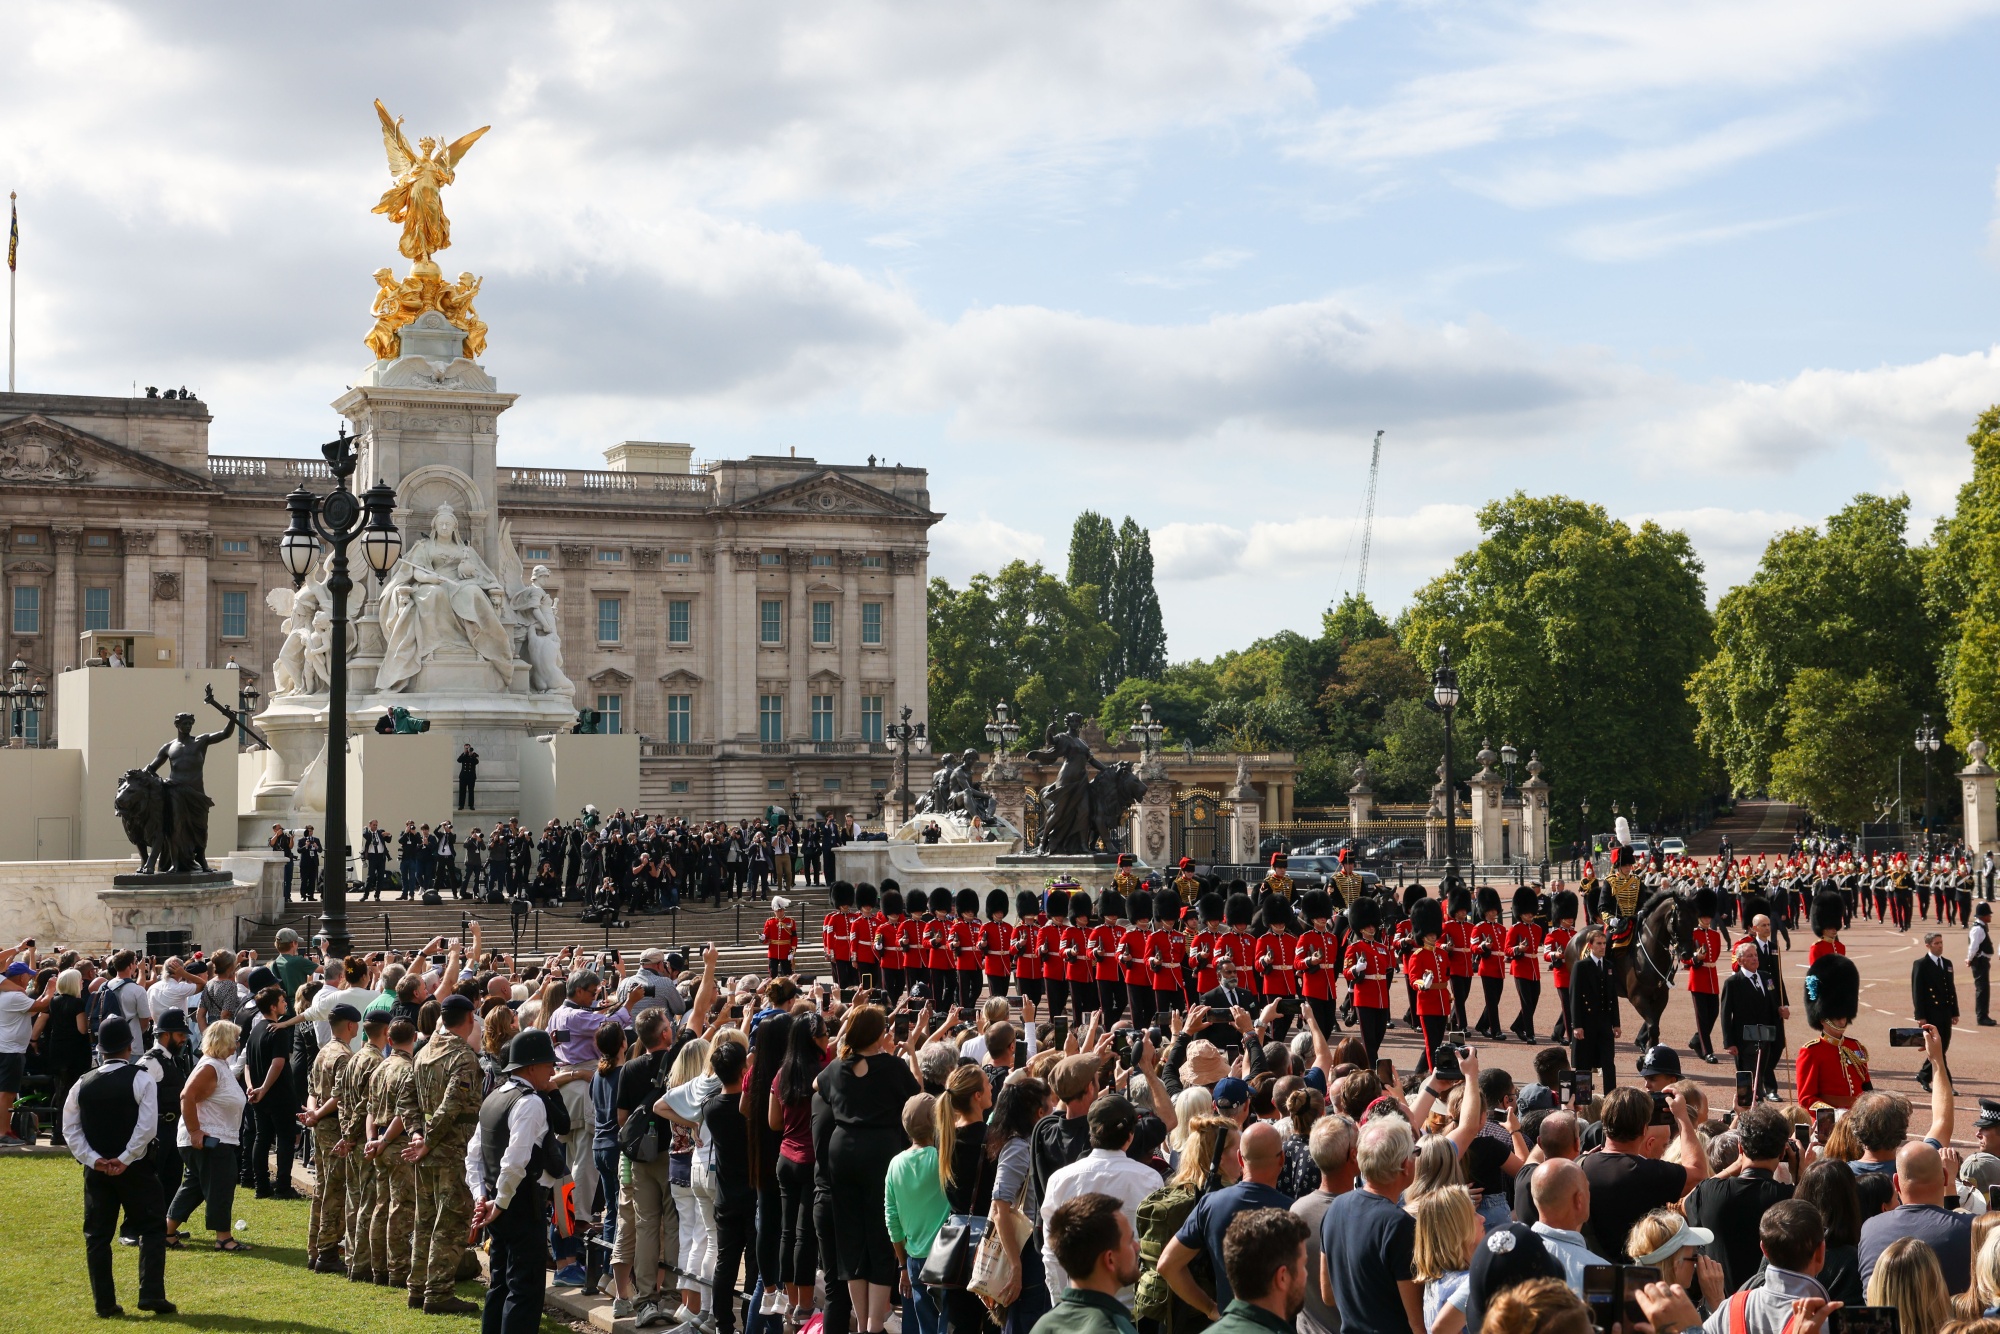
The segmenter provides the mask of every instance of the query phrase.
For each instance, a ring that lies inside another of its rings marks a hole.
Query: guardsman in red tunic
[[[1697,924],[1691,934],[1691,952],[1683,962],[1688,971],[1687,987],[1695,1010],[1696,1032],[1689,1042],[1689,1047],[1710,1064],[1719,1062],[1713,1048],[1712,1031],[1718,1014],[1719,992],[1718,962],[1730,954],[1728,937],[1713,925],[1718,905],[1718,895],[1712,887],[1704,885],[1695,891],[1692,902]]]
[[[1154,907],[1154,894],[1141,888],[1126,896],[1130,925],[1125,932],[1119,948],[1120,965],[1127,999],[1135,1029],[1143,1029],[1152,1025],[1154,1012],[1154,992],[1149,957]]]
[[[1500,1000],[1504,985],[1506,928],[1501,923],[1502,905],[1497,891],[1491,885],[1480,887],[1478,901],[1482,920],[1473,927],[1473,945],[1476,955],[1484,1005],[1476,1030],[1495,1041],[1504,1041],[1500,1023]]]
[[[1182,905],[1178,893],[1162,890],[1154,895],[1155,922],[1147,940],[1146,954],[1153,994],[1153,1005],[1156,1018],[1186,1008],[1184,967],[1186,960],[1186,938],[1177,927],[1178,916]]]
[[[1553,1037],[1560,1042],[1569,1040],[1572,1027],[1570,1000],[1570,971],[1568,951],[1576,935],[1575,926],[1578,909],[1578,898],[1575,892],[1558,888],[1551,898],[1551,926],[1543,937],[1542,957],[1551,970],[1551,981],[1557,993],[1559,1004],[1559,1026]]]
[[[1063,934],[1063,948],[1072,1004],[1077,1025],[1082,1026],[1101,1006],[1096,979],[1096,968],[1090,949],[1092,902],[1087,892],[1079,890],[1072,893],[1069,902],[1070,924]]]
[[[792,961],[797,949],[800,933],[798,921],[789,915],[790,899],[783,896],[775,896],[771,902],[771,915],[764,924],[761,933],[766,944],[769,975],[773,978],[790,974]]]
[[[1048,998],[1047,1014],[1053,1017],[1068,1014],[1069,986],[1065,943],[1070,890],[1059,878],[1047,891],[1045,920],[1038,933],[1038,955],[1043,982]]]
[[[989,993],[992,997],[1005,998],[1008,993],[1013,931],[1007,920],[1008,904],[1005,890],[989,889],[986,899],[987,921],[981,925],[979,941],[985,979]]]
[[[1022,996],[1040,1006],[1044,999],[1039,943],[1040,930],[1047,920],[1041,910],[1039,897],[1031,890],[1017,890],[1015,905],[1017,920],[1011,932],[1011,943],[1014,970]]]
[[[884,988],[884,968],[880,961],[877,939],[885,919],[880,911],[878,891],[873,884],[863,883],[856,886],[855,897],[856,906],[849,918],[853,937],[854,985],[860,989]]]
[[[1442,907],[1436,900],[1425,899],[1412,906],[1411,933],[1415,946],[1402,968],[1413,995],[1415,1009],[1424,1040],[1423,1057],[1418,1067],[1419,1073],[1429,1070],[1434,1062],[1434,1054],[1442,1041],[1447,1020],[1449,990],[1446,954],[1439,947],[1444,925]]]
[[[976,890],[963,888],[956,892],[955,903],[958,918],[951,923],[951,941],[956,977],[958,1005],[972,1009],[978,1005],[983,972],[982,927],[979,917],[980,900]]]
[[[853,948],[854,944],[855,915],[852,911],[856,892],[852,884],[843,880],[832,885],[832,909],[824,915],[822,922],[822,944],[829,961],[835,984],[843,988],[856,985]]]
[[[1225,904],[1225,919],[1229,929],[1219,942],[1221,950],[1235,965],[1237,986],[1261,995],[1256,970],[1256,938],[1249,933],[1254,911],[1252,901],[1246,892],[1231,892]]]
[[[1343,959],[1343,971],[1348,980],[1350,1004],[1354,1007],[1361,1036],[1371,1063],[1376,1059],[1390,1016],[1390,995],[1389,978],[1397,969],[1395,952],[1379,939],[1380,902],[1372,896],[1363,896],[1348,905],[1350,937]]]
[[[1292,913],[1288,899],[1266,898],[1262,911],[1265,933],[1257,938],[1255,968],[1263,982],[1262,993],[1266,998],[1288,998],[1296,995],[1294,958],[1297,938],[1293,931]],[[1282,1018],[1276,1027],[1276,1039],[1282,1041],[1286,1023]]]
[[[1100,921],[1090,932],[1089,949],[1095,972],[1099,1006],[1104,1010],[1107,1030],[1124,1015],[1125,992],[1120,954],[1126,931],[1122,921],[1126,908],[1125,896],[1120,890],[1110,889],[1102,893],[1098,906]]]
[[[1338,1033],[1335,981],[1339,972],[1341,951],[1330,921],[1332,906],[1328,894],[1321,890],[1307,890],[1299,898],[1300,905],[1308,927],[1297,939],[1294,953],[1299,990],[1322,1034]]]
[[[1810,911],[1809,922],[1812,930],[1817,938],[1809,949],[1807,961],[1809,966],[1829,954],[1845,955],[1846,950],[1839,938],[1845,915],[1845,901],[1837,891],[1827,890],[1814,895]]]
[[[1224,900],[1218,893],[1210,892],[1199,896],[1198,911],[1201,924],[1200,929],[1191,935],[1189,953],[1195,976],[1193,994],[1197,997],[1220,986],[1218,964],[1225,951],[1223,943],[1225,910]]]
[[[1415,904],[1426,897],[1426,890],[1421,882],[1415,882],[1404,890],[1402,901],[1403,917],[1387,932],[1388,942],[1397,955],[1399,972],[1401,963],[1415,946],[1411,936],[1411,924],[1409,916]],[[1410,993],[1405,979],[1406,1006],[1403,1022],[1414,1031],[1420,1031],[1414,1006],[1414,998]]]
[[[930,978],[929,992],[933,1002],[939,1009],[953,1003],[957,989],[956,974],[956,954],[953,947],[954,908],[955,897],[947,887],[936,887],[931,891],[929,902],[931,915],[924,932]]]
[[[900,890],[885,882],[881,895],[881,919],[875,934],[882,975],[878,985],[888,993],[892,1001],[899,1001],[904,996],[909,978],[905,965],[904,934],[907,926],[904,902]]]
[[[1872,1090],[1866,1048],[1845,1033],[1859,1009],[1859,970],[1843,955],[1829,953],[1810,966],[1805,985],[1807,1022],[1819,1029],[1820,1036],[1804,1044],[1798,1051],[1795,1065],[1798,1103],[1808,1108],[1823,1104],[1842,1110],[1850,1109],[1861,1093]]]
[[[1517,888],[1513,897],[1512,906],[1515,922],[1507,931],[1504,942],[1507,967],[1513,980],[1517,998],[1518,1014],[1510,1029],[1520,1041],[1531,1044],[1535,1042],[1534,1019],[1539,1000],[1541,972],[1540,951],[1544,930],[1537,920],[1538,896],[1534,888],[1524,885]]]
[[[1479,955],[1474,924],[1472,920],[1473,897],[1463,886],[1453,886],[1445,897],[1446,918],[1439,946],[1446,956],[1451,998],[1450,1019],[1452,1028],[1462,1030],[1468,1028],[1467,1005],[1473,978],[1478,974]]]

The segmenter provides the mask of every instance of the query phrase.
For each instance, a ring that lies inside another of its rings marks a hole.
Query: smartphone
[[[899,1041],[907,1039],[911,1030],[912,1017],[906,1010],[896,1014],[893,1024],[894,1037]]]
[[[1280,1015],[1290,1018],[1297,1018],[1301,1012],[1301,1003],[1297,998],[1289,997],[1284,997],[1279,999],[1278,1003]]]
[[[1814,1133],[1823,1144],[1830,1136],[1837,1118],[1835,1110],[1829,1107],[1821,1107],[1815,1112]]]
[[[1572,1070],[1571,1075],[1572,1098],[1574,1106],[1582,1106],[1590,1102],[1594,1094],[1594,1076],[1590,1070]]]
[[[1651,1095],[1653,1100],[1653,1110],[1650,1124],[1654,1126],[1669,1126],[1674,1123],[1669,1099],[1664,1092],[1655,1092]]]
[[[1375,1073],[1378,1080],[1385,1088],[1393,1087],[1396,1082],[1395,1070],[1393,1060],[1386,1058],[1379,1058],[1375,1064]]]
[[[1757,1072],[1750,1070],[1738,1070],[1736,1074],[1736,1091],[1735,1106],[1740,1109],[1750,1107],[1754,1099],[1754,1084]]]
[[[1988,1211],[2000,1213],[2000,1184],[1987,1187],[1987,1197]]]
[[[871,973],[863,972],[861,975],[861,990],[872,992],[875,988],[875,976]]]
[[[1597,1329],[1608,1331],[1621,1323],[1628,1331],[1646,1320],[1636,1300],[1638,1292],[1645,1286],[1659,1280],[1660,1272],[1657,1267],[1638,1265],[1591,1265],[1584,1268],[1583,1295]]]
[[[1813,1126],[1801,1124],[1794,1127],[1794,1138],[1801,1149],[1806,1148],[1810,1143],[1813,1132]]]
[[[1130,1053],[1132,1049],[1132,1032],[1128,1030],[1113,1030],[1111,1048],[1115,1055],[1123,1062],[1129,1061]]]
[[[1891,1027],[1888,1032],[1888,1045],[1892,1048],[1906,1047],[1911,1048],[1922,1048],[1924,1044],[1924,1035],[1921,1028],[1909,1027]]]
[[[1027,1041],[1025,1037],[1015,1039],[1013,1062],[1013,1069],[1025,1069],[1029,1059]]]
[[[1900,1324],[1899,1308],[1892,1306],[1861,1306],[1843,1308],[1833,1313],[1828,1324],[1832,1334],[1899,1334]]]

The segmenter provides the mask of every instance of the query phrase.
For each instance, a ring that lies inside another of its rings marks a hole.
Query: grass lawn
[[[248,1224],[236,1234],[256,1248],[241,1255],[217,1254],[199,1226],[201,1211],[189,1222],[187,1250],[167,1253],[166,1290],[180,1314],[159,1318],[137,1311],[137,1249],[113,1245],[119,1299],[130,1321],[155,1321],[163,1326],[222,1331],[270,1331],[274,1334],[410,1334],[477,1330],[479,1318],[427,1316],[406,1306],[407,1291],[350,1283],[344,1277],[307,1272],[303,1245],[310,1203],[262,1200],[240,1190],[233,1212]],[[117,1328],[117,1322],[96,1322],[85,1268],[81,1227],[81,1168],[67,1157],[9,1158],[0,1162],[0,1218],[5,1218],[6,1240],[0,1247],[0,1327],[14,1334]],[[485,1288],[476,1281],[458,1286],[460,1298],[482,1300]],[[568,1326],[544,1316],[541,1334],[569,1334]]]

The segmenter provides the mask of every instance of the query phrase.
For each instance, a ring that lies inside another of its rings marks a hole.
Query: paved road
[[[1697,856],[1716,856],[1719,852],[1721,838],[1726,834],[1736,856],[1786,855],[1790,852],[1792,832],[1798,815],[1798,808],[1789,803],[1759,800],[1742,800],[1736,804],[1731,814],[1688,838],[1689,852]]]

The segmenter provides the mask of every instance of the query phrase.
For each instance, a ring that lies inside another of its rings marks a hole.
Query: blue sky
[[[151,382],[199,387],[221,452],[305,453],[332,425],[326,405],[363,366],[370,270],[395,260],[393,227],[367,212],[387,180],[368,100],[379,94],[418,131],[451,135],[490,121],[448,198],[456,244],[442,262],[483,274],[489,370],[522,400],[503,420],[502,460],[588,467],[621,438],[691,440],[702,457],[784,449],[850,463],[871,453],[933,470],[933,571],[955,580],[1019,555],[1061,564],[1069,521],[1085,505],[1153,528],[1172,656],[1208,655],[1282,628],[1306,629],[1354,579],[1355,527],[1372,433],[1387,429],[1369,592],[1391,610],[1476,538],[1476,507],[1515,488],[1564,492],[1687,529],[1708,563],[1711,596],[1748,573],[1771,532],[1822,517],[1859,490],[1907,491],[1925,528],[1967,475],[1966,428],[2000,393],[1995,195],[2000,129],[1990,105],[2000,3],[1486,4],[1218,0],[1214,3],[697,5],[357,5],[326,15],[78,1],[18,5],[1,65],[0,176],[23,195],[21,387],[111,394]]]

